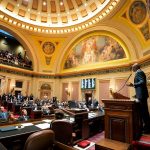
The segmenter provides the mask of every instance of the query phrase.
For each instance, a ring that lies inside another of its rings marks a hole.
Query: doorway
[[[87,107],[91,106],[92,102],[92,93],[85,93],[85,99],[86,105]]]
[[[17,90],[15,90],[15,95],[17,98],[18,94],[21,94],[21,91]]]

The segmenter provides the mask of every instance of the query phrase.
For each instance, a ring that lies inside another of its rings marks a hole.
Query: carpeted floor
[[[139,141],[133,141],[132,145],[133,143],[133,150],[150,150],[150,134],[143,134],[140,139]],[[104,138],[105,134],[104,136],[105,132],[104,131],[100,133],[99,133],[88,139],[90,141],[95,143],[99,141]],[[92,146],[92,147],[87,150],[95,150],[95,146]]]
[[[88,139],[90,141],[95,143],[99,141],[104,138],[104,131],[100,133],[99,133]],[[87,150],[95,150],[95,146],[92,146],[92,147]]]
[[[137,141],[132,141],[133,150],[150,150],[150,134],[143,134],[139,140]]]

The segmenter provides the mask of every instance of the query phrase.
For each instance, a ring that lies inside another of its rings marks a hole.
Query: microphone
[[[132,75],[132,72],[128,77],[124,84],[123,85],[117,92],[117,93],[121,91],[124,87]]]

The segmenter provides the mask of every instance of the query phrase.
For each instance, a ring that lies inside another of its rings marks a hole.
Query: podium
[[[131,143],[132,140],[135,140],[139,138],[140,134],[141,124],[139,112],[139,104],[134,101],[135,100],[125,99],[103,99],[102,102],[104,103],[105,109],[105,138],[106,138],[110,139],[127,143]]]

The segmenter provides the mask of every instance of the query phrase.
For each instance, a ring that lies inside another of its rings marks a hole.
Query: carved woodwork
[[[138,110],[139,105],[135,101],[126,99],[112,99],[108,100],[104,99],[106,100],[102,100],[105,106],[105,138],[106,138],[123,142],[130,143],[131,141],[136,139],[139,138],[140,132],[140,124],[139,109]]]

